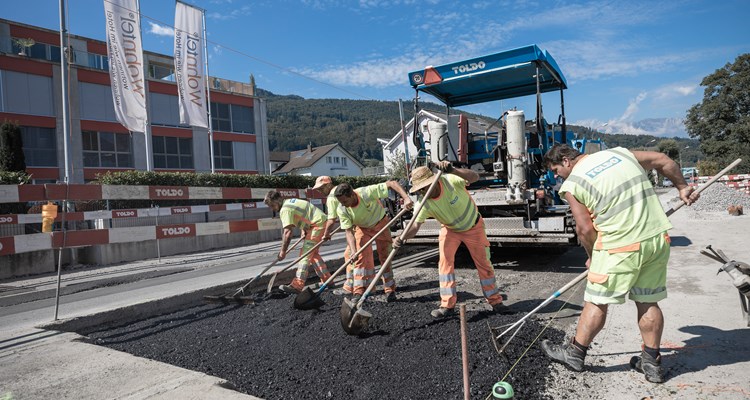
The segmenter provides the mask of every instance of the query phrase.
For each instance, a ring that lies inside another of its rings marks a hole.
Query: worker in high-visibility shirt
[[[340,204],[338,211],[341,228],[345,229],[347,241],[349,248],[356,252],[390,221],[380,200],[388,197],[388,189],[392,189],[403,198],[403,208],[412,209],[413,203],[406,192],[395,180],[382,183],[354,189],[347,183],[340,184],[336,189],[335,194]],[[355,301],[363,294],[375,275],[374,255],[369,249],[361,252],[354,262],[352,267],[353,283],[352,291]],[[377,252],[381,263],[385,261],[392,249],[390,231],[386,230],[375,239]],[[387,302],[396,300],[396,287],[391,268],[389,265],[381,277]]]
[[[441,301],[439,307],[430,313],[435,318],[443,318],[453,313],[457,298],[456,284],[454,275],[455,263],[455,253],[462,242],[466,245],[475,264],[484,296],[494,311],[502,313],[508,312],[508,308],[502,304],[502,297],[496,285],[495,273],[490,260],[490,244],[486,236],[484,222],[466,187],[479,179],[478,173],[470,169],[454,168],[450,162],[444,161],[434,165],[445,172],[418,215],[414,224],[404,235],[404,240],[414,237],[426,219],[433,218],[442,224],[439,237],[439,252],[440,256],[438,270]],[[419,193],[422,197],[436,177],[428,167],[423,166],[414,169],[411,174],[412,193]],[[395,247],[402,246],[402,241],[397,237],[393,242]]]
[[[335,190],[337,186],[333,184],[332,179],[328,176],[319,176],[317,179],[313,189],[326,196],[326,200],[327,222],[326,220],[323,236],[323,240],[330,240],[331,236],[332,227],[339,219],[337,212],[338,207],[340,203],[335,195]],[[353,282],[352,269],[352,265],[348,264],[346,271],[346,279],[343,287],[333,290],[333,293],[339,295],[352,293]],[[348,259],[351,253],[347,244],[344,254],[345,259]],[[333,285],[328,286],[332,287]]]
[[[279,191],[271,190],[266,195],[264,201],[274,212],[278,212],[283,228],[282,246],[277,259],[282,260],[286,257],[288,248],[292,237],[294,227],[300,228],[305,236],[305,241],[299,255],[301,255],[308,251],[323,239],[323,234],[326,215],[319,209],[307,201],[299,199],[283,199]],[[300,261],[295,277],[289,285],[280,285],[279,289],[284,292],[292,294],[299,293],[303,289],[311,266],[323,283],[331,276],[326,265],[319,253],[319,248]]]
[[[623,304],[627,295],[636,304],[639,330],[643,341],[642,353],[630,360],[631,367],[643,373],[648,382],[663,383],[664,377],[659,348],[665,320],[657,302],[666,298],[666,272],[670,252],[668,230],[672,228],[655,193],[646,171],[654,169],[674,182],[682,201],[690,206],[700,195],[687,185],[678,165],[663,153],[648,151],[632,151],[619,147],[584,155],[567,145],[557,144],[545,155],[545,163],[556,175],[565,179],[558,193],[568,202],[575,221],[579,240],[589,256],[585,266],[589,269],[583,307],[574,338],[563,344],[553,344],[545,340],[541,345],[546,354],[552,359],[577,372],[582,371],[588,347],[604,325],[609,304]]]

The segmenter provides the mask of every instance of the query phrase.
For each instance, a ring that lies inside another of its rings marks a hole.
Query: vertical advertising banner
[[[206,78],[204,74],[204,59],[202,37],[203,26],[202,11],[183,3],[176,1],[175,20],[174,57],[175,75],[179,97],[180,123],[198,127],[208,128],[206,96]]]
[[[147,118],[145,84],[141,36],[140,17],[138,10],[137,0],[104,0],[104,7],[106,23],[107,50],[109,59],[111,86],[115,111],[117,120],[130,131],[139,132],[144,132]]]

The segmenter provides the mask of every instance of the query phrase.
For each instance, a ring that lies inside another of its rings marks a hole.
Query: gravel
[[[741,205],[750,213],[750,196],[741,191],[731,188],[719,183],[709,187],[701,193],[701,197],[696,203],[691,206],[693,210],[701,212],[726,212],[729,205]],[[677,201],[673,198],[672,202]]]

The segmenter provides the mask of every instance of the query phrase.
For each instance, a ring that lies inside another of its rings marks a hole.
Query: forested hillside
[[[307,99],[292,95],[277,95],[259,88],[257,95],[267,100],[268,109],[267,113],[270,151],[289,151],[301,149],[312,143],[313,147],[337,142],[362,161],[369,159],[382,159],[382,148],[376,138],[390,138],[400,130],[398,101],[383,101],[336,99]],[[655,147],[663,138],[617,134],[600,134],[586,127],[578,126],[568,126],[569,131],[584,137],[602,137],[609,147],[620,146],[631,148]],[[697,141],[689,139],[675,139],[680,148],[691,147],[683,152],[686,161],[694,162],[700,155],[697,149]],[[404,104],[405,122],[413,117],[413,103],[408,99]],[[441,105],[424,102],[419,105],[426,109],[444,112],[445,108]],[[486,119],[494,120],[495,116]]]

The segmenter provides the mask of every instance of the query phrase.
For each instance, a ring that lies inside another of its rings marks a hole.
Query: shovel
[[[204,296],[204,300],[209,303],[214,303],[229,304],[233,303],[246,305],[255,303],[254,298],[245,295],[245,290],[260,277],[271,268],[279,262],[277,258],[243,286],[235,291],[232,295],[210,295]],[[302,237],[289,248],[293,249],[303,241],[304,241],[304,237]]]
[[[267,289],[267,294],[271,294],[273,289],[274,283],[277,276],[291,267],[295,265],[306,257],[322,245],[325,241],[321,240],[309,250],[300,256],[295,260],[291,263],[280,270],[274,273],[270,279]],[[331,237],[341,229],[338,227],[331,233]]]
[[[302,310],[307,310],[316,309],[326,304],[320,297],[322,293],[333,280],[364,251],[371,248],[371,244],[384,232],[390,228],[395,223],[409,210],[403,209],[381,229],[356,252],[327,280],[321,285],[317,292],[313,292],[310,288],[306,288],[296,296],[294,303],[294,308]]]
[[[358,335],[363,331],[367,329],[372,314],[362,309],[363,304],[382,276],[387,268],[391,263],[399,248],[394,248],[390,253],[386,260],[381,265],[380,269],[356,304],[351,299],[345,298],[342,304],[340,312],[341,325],[345,332],[350,335]],[[439,181],[443,171],[439,170],[434,180],[428,189],[423,198],[414,210],[413,216],[401,234],[400,239],[403,240],[405,235],[410,229],[415,222],[416,218]]]
[[[525,323],[527,319],[586,277],[588,273],[587,269],[548,298],[542,303],[518,321],[512,324],[493,328],[490,325],[491,339],[493,344],[498,353],[501,354]],[[705,184],[696,190],[697,193],[700,193],[741,162],[741,159],[737,159],[732,163],[717,174]],[[664,213],[669,217],[675,212],[681,208],[685,203],[681,202]],[[505,338],[512,330],[513,332],[509,338]]]
[[[585,278],[588,274],[588,269],[587,269],[557,291],[529,313],[515,323],[494,328],[490,326],[489,329],[490,329],[492,342],[497,352],[501,354],[503,351],[520,330],[525,323],[527,319],[558,297]],[[512,335],[508,338],[505,337],[512,331],[513,331]],[[507,326],[507,328],[498,334],[499,331]]]

